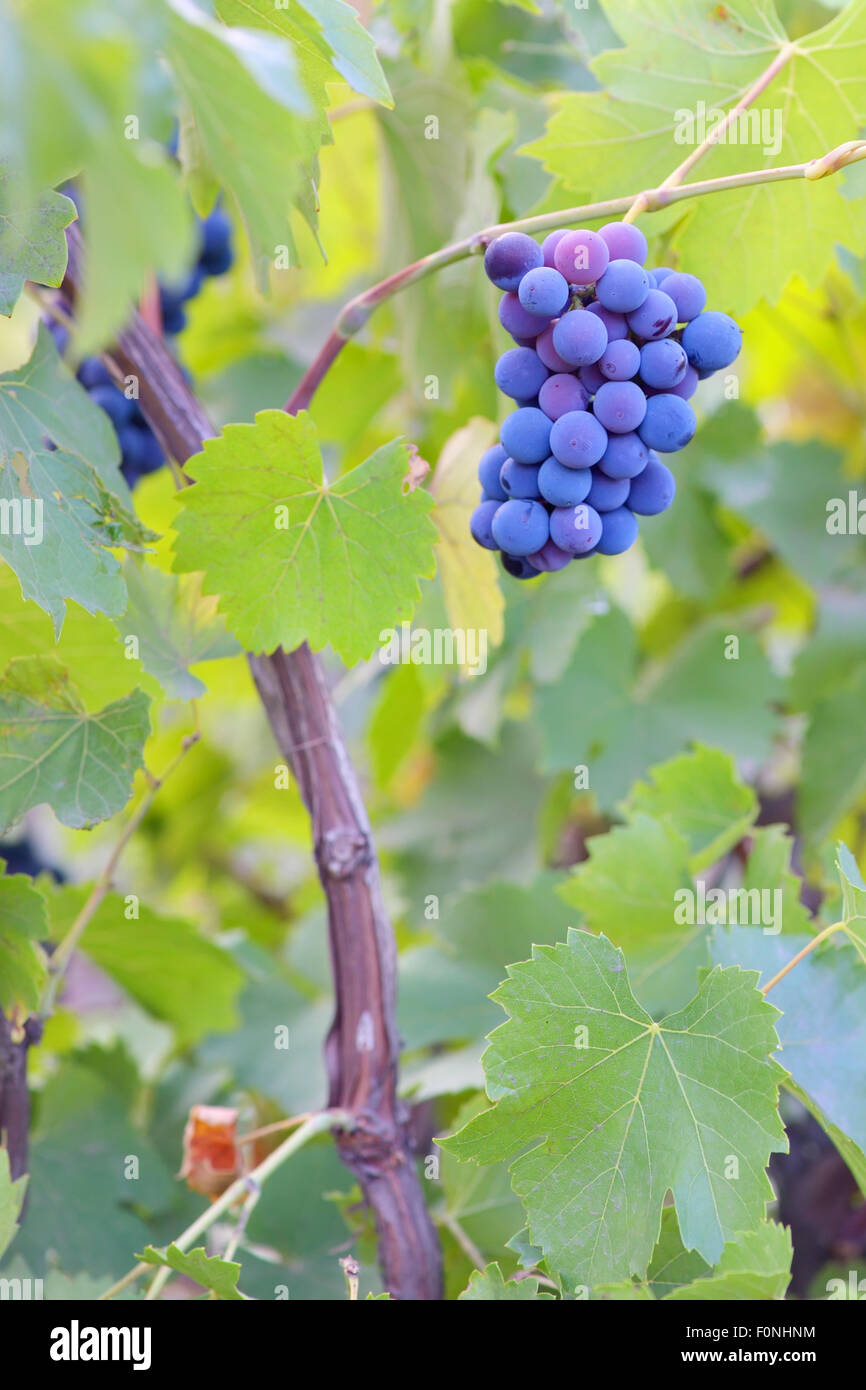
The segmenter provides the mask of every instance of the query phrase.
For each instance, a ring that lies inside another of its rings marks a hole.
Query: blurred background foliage
[[[491,570],[458,521],[472,504],[465,485],[504,411],[492,368],[506,341],[478,261],[465,261],[395,296],[339,358],[311,405],[330,477],[353,467],[401,434],[434,466],[432,489],[459,517],[442,541],[438,578],[422,582],[417,626],[486,627],[492,639],[487,674],[469,677],[453,668],[323,660],[371,810],[400,951],[400,1023],[406,1046],[402,1082],[422,1155],[480,1104],[482,1040],[501,1015],[487,999],[509,963],[581,921],[581,897],[558,892],[587,858],[587,841],[619,824],[631,785],[696,741],[729,753],[756,796],[758,824],[782,823],[808,911],[833,920],[832,841],[844,837],[862,864],[866,851],[866,593],[863,537],[826,534],[825,502],[860,487],[866,468],[866,268],[856,236],[819,247],[820,274],[802,275],[803,226],[767,224],[780,290],[753,303],[713,292],[732,283],[743,246],[707,241],[700,266],[685,258],[695,204],[643,219],[652,264],[681,264],[707,280],[711,302],[741,319],[745,344],[734,389],[700,388],[698,438],[675,462],[678,500],[631,552],[523,585]],[[166,1243],[202,1205],[174,1179],[190,1103],[239,1105],[247,1129],[319,1105],[325,1095],[321,1048],[332,1010],[323,898],[313,867],[309,824],[295,787],[277,787],[278,757],[241,652],[191,666],[207,691],[197,702],[203,740],[161,792],[116,875],[119,894],[135,893],[154,922],[126,924],[166,944],[131,973],[89,942],[30,1062],[35,1095],[30,1210],[3,1268],[50,1275],[58,1296],[88,1297],[124,1272],[145,1242]],[[602,183],[579,184],[550,171],[544,135],[557,111],[603,90],[592,61],[620,47],[629,6],[459,0],[390,0],[358,7],[376,42],[394,106],[382,104],[375,67],[361,80],[344,64],[304,62],[308,9],[290,5],[296,88],[278,110],[294,155],[291,269],[261,271],[271,212],[228,198],[238,253],[232,273],[206,282],[176,347],[214,423],[245,421],[288,397],[348,297],[419,256],[484,225],[639,188],[613,159]],[[152,56],[188,43],[184,7],[87,2],[4,19],[20,53],[20,80],[0,97],[2,137],[40,189],[79,173],[93,233],[79,349],[90,352],[110,337],[147,272],[175,273],[188,257],[192,197],[205,213],[218,183],[231,191],[242,156],[184,155],[185,189],[162,149],[190,97]],[[320,1139],[270,1181],[244,1239],[242,1289],[255,1297],[288,1283],[292,1300],[345,1296],[337,1253],[361,1253],[363,1291],[378,1289],[373,1236],[331,1145]],[[508,1242],[524,1221],[504,1170],[465,1168],[445,1156],[429,1197],[442,1234],[449,1296],[467,1285],[473,1247],[508,1271],[519,1263]],[[832,1165],[828,1143],[790,1098],[794,1157],[775,1169],[795,1236],[795,1292],[821,1297],[826,1267],[866,1260],[866,1231],[809,1186],[809,1158]],[[190,726],[189,707],[121,654],[119,628],[71,603],[57,650],[93,710],[143,684],[155,702],[146,765],[163,767]],[[2,848],[13,870],[26,854],[69,881],[44,888],[61,924],[115,842],[117,824],[68,831],[44,807],[30,812]],[[51,625],[5,567],[0,575],[0,657],[50,648]],[[150,562],[170,574],[175,483],[163,468],[135,488],[135,511],[158,535]],[[24,295],[0,330],[0,371],[28,359],[42,305]],[[833,21],[835,9],[816,0],[776,0],[779,20],[795,38]],[[139,1155],[141,1182],[104,1181],[95,1151]],[[720,883],[741,883],[755,845],[750,830],[720,858]],[[849,211],[864,225],[862,169],[834,186],[842,229]],[[111,121],[138,111],[143,147],[117,154]],[[96,92],[104,126],[57,120]],[[739,662],[718,657],[727,633],[740,636]],[[639,933],[645,902],[622,932],[622,945]],[[278,1025],[290,1029],[290,1051],[272,1047]],[[589,789],[574,789],[577,765],[589,766]],[[762,162],[759,150],[738,150],[744,168]],[[600,924],[617,940],[614,911]],[[233,23],[240,6],[216,6]]]

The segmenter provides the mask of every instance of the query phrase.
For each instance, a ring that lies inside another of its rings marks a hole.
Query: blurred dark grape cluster
[[[76,377],[95,403],[106,412],[117,434],[122,454],[121,468],[128,486],[132,488],[140,478],[153,472],[165,463],[165,456],[161,446],[144,418],[137,399],[130,398],[114,384],[107,369],[99,357],[89,357],[81,360]],[[159,293],[163,332],[168,338],[183,332],[187,322],[186,305],[199,294],[206,278],[222,275],[230,269],[234,259],[231,225],[226,213],[218,205],[207,218],[199,219],[199,252],[195,263],[183,281],[176,285],[159,284]],[[53,320],[48,320],[47,324],[60,354],[64,355],[69,341],[68,329]]]

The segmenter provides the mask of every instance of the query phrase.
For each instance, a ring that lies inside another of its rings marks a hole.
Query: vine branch
[[[336,1011],[324,1050],[329,1083],[328,1107],[351,1113],[352,1127],[334,1131],[338,1153],[359,1183],[375,1219],[384,1284],[396,1300],[423,1301],[441,1298],[441,1250],[426,1204],[410,1143],[407,1110],[396,1094],[400,1043],[396,1020],[396,949],[391,924],[383,901],[378,863],[366,809],[321,666],[306,643],[293,651],[247,656],[251,672],[277,743],[295,778],[312,823],[315,860],[328,904],[328,925]],[[136,312],[104,358],[118,380],[131,375],[138,380],[140,408],[167,455],[183,466],[216,432],[165,344]],[[67,232],[70,254],[63,292],[74,300],[81,278],[81,238],[75,224]]]
[[[341,311],[323,347],[304,374],[283,408],[292,414],[308,407],[317,389],[344,346],[368,321],[375,309],[403,289],[452,264],[484,252],[491,241],[507,232],[540,233],[571,225],[629,213],[640,202],[636,215],[657,211],[679,201],[767,183],[805,179],[814,182],[866,157],[866,140],[852,140],[809,162],[755,170],[681,185],[668,182],[687,171],[709,146],[709,139],[656,189],[490,226],[411,263],[350,300]]]

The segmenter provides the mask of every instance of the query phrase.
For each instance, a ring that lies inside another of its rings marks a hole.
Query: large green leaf
[[[399,440],[380,449],[362,465],[327,484],[312,422],[306,413],[295,418],[277,410],[258,413],[255,425],[229,425],[219,439],[206,441],[203,452],[189,465],[197,484],[180,494],[184,507],[177,521],[176,570],[204,570],[206,593],[218,593],[230,629],[247,648],[256,652],[295,647],[306,640],[316,651],[330,643],[348,664],[371,655],[382,631],[409,619],[420,592],[418,578],[432,575],[435,528],[427,515],[433,503],[421,488],[404,495],[402,483],[408,468],[407,449]]]
[[[363,26],[355,8],[343,0],[298,0],[297,5],[275,5],[269,0],[218,0],[217,9],[221,17],[229,23],[261,26],[283,35],[293,43],[305,73],[312,58],[317,58],[327,73],[332,67],[357,91],[388,106],[393,104],[388,85],[377,56],[374,40]]]
[[[7,827],[32,807],[47,802],[64,824],[80,829],[116,814],[132,795],[133,776],[142,763],[142,748],[150,731],[149,698],[138,690],[93,714],[88,712],[60,663],[53,656],[13,659],[0,685],[0,826]]]
[[[172,0],[168,56],[190,112],[184,139],[192,138],[212,176],[230,192],[247,231],[262,280],[280,245],[290,245],[289,212],[293,202],[301,195],[304,182],[311,187],[312,166],[304,173],[302,160],[312,161],[320,139],[309,134],[302,119],[310,110],[308,96],[299,75],[292,47],[283,37],[256,29],[237,29],[218,24],[189,0]]]
[[[67,597],[92,612],[121,613],[127,598],[119,564],[110,548],[125,545],[139,547],[153,536],[133,517],[128,490],[119,470],[120,456],[117,440],[105,413],[93,403],[60,360],[49,332],[42,326],[30,362],[0,376],[0,498],[4,500],[14,521],[20,515],[17,531],[6,527],[0,537],[0,555],[16,570],[25,598],[32,598],[51,615],[57,633],[61,629]]]
[[[81,949],[136,999],[151,1015],[172,1025],[182,1046],[197,1040],[207,1033],[231,1030],[237,1023],[236,1001],[244,977],[232,957],[183,918],[163,916],[139,902],[132,911],[127,900],[114,893],[106,895],[90,920],[81,939]],[[87,895],[87,890],[69,886],[56,890],[50,901],[51,935],[58,940],[71,926]]]
[[[497,1103],[443,1145],[459,1157],[484,1163],[512,1159],[513,1184],[527,1211],[530,1238],[569,1285],[590,1285],[645,1273],[657,1241],[665,1194],[673,1192],[684,1243],[714,1264],[728,1239],[759,1222],[773,1193],[765,1169],[770,1154],[787,1147],[776,1101],[782,1070],[773,1060],[776,1012],[755,989],[755,974],[736,968],[707,972],[691,1004],[656,1024],[632,996],[622,956],[606,939],[572,930],[567,945],[536,948],[532,961],[517,965],[495,996],[511,1017],[494,1033],[485,1060],[489,1096]]]
[[[717,122],[713,110],[731,108],[775,61],[778,73],[751,104],[752,129],[715,146],[692,178],[712,177],[810,160],[859,135],[866,113],[866,4],[855,0],[824,27],[790,45],[770,0],[742,0],[736,7],[716,4],[716,0],[661,0],[648,6],[636,0],[603,0],[604,12],[624,43],[589,64],[604,90],[561,97],[545,135],[525,151],[536,155],[572,189],[600,200],[659,185]],[[745,311],[763,297],[775,302],[794,271],[812,284],[820,281],[840,242],[859,252],[866,246],[860,202],[845,198],[839,178],[817,181],[791,181],[732,190],[694,204],[676,239],[683,265],[706,281],[712,302],[724,310]],[[688,125],[702,108],[706,118],[706,133]]]
[[[27,875],[7,875],[2,873],[3,862],[0,858],[0,1007],[8,1010],[17,1007],[31,1013],[37,1009],[46,974],[45,956],[37,944],[48,936],[48,928],[45,900]]]

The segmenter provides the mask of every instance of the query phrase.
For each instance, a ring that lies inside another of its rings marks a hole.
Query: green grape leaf
[[[791,1277],[792,1241],[789,1229],[772,1221],[764,1221],[754,1230],[741,1233],[725,1246],[718,1264],[710,1275],[680,1286],[666,1295],[669,1301],[766,1301],[783,1299]]]
[[[220,594],[220,606],[230,629],[249,651],[292,649],[307,640],[316,651],[330,643],[348,665],[370,656],[386,627],[409,620],[419,593],[418,576],[432,576],[435,529],[428,516],[433,501],[419,488],[405,495],[401,486],[408,467],[408,450],[399,440],[384,446],[363,464],[327,484],[312,421],[306,413],[296,417],[275,410],[258,413],[255,424],[229,425],[220,438],[206,441],[203,452],[189,465],[197,484],[178,494],[184,505],[176,524],[175,570],[205,571],[204,592]]]
[[[741,438],[737,454],[725,457],[722,467],[718,456],[706,448],[696,461],[704,484],[731,510],[761,532],[786,565],[812,585],[823,585],[836,573],[863,555],[863,540],[857,536],[828,532],[828,498],[847,498],[849,483],[844,479],[840,453],[811,441],[807,444],[783,442],[770,445],[757,438],[750,449]],[[713,438],[717,438],[723,424],[720,420]]]
[[[137,639],[139,659],[146,670],[156,677],[168,695],[182,699],[193,699],[205,693],[205,684],[189,670],[196,663],[234,656],[240,651],[239,644],[226,632],[224,622],[218,614],[216,600],[202,595],[200,574],[176,576],[129,558],[123,571],[129,599],[124,615],[115,619],[115,625],[125,644],[131,636]]]
[[[193,924],[177,917],[163,916],[137,901],[133,916],[127,900],[113,892],[105,897],[86,926],[80,948],[154,1017],[173,1025],[180,1045],[187,1045],[210,1033],[231,1030],[238,1022],[236,1000],[245,979],[241,970],[229,953],[200,933]],[[58,940],[67,932],[87,897],[87,889],[69,886],[54,890],[49,905],[52,938]]]
[[[531,1276],[517,1280],[504,1280],[498,1263],[487,1264],[484,1270],[476,1270],[470,1278],[468,1286],[459,1296],[458,1301],[533,1301],[539,1298],[551,1298],[551,1294],[539,1294],[539,1280]]]
[[[17,193],[10,173],[0,169],[0,314],[11,315],[26,280],[49,286],[60,286],[64,276],[67,262],[67,246],[64,231],[77,215],[74,203],[63,195],[49,190],[34,201]]]
[[[140,1254],[136,1254],[134,1258],[149,1264],[168,1268],[191,1279],[223,1300],[242,1301],[245,1297],[236,1287],[242,1265],[215,1257],[208,1256],[204,1248],[200,1247],[188,1252],[183,1251],[172,1242],[167,1248],[156,1248],[148,1244]]]
[[[332,66],[353,89],[389,107],[394,105],[388,85],[377,56],[374,40],[363,26],[354,7],[343,0],[298,0],[298,7],[275,7],[270,0],[218,0],[218,13],[227,23],[261,25],[281,34],[294,43],[302,66],[308,62],[310,48],[329,70]]]
[[[758,814],[758,804],[755,792],[737,777],[733,759],[716,749],[698,745],[691,753],[681,755],[649,770],[650,781],[635,783],[624,808],[627,816],[642,811],[669,826],[685,838],[689,846],[691,872],[698,873],[722,857],[741,839]]]
[[[772,705],[781,693],[781,683],[772,671],[754,635],[744,628],[743,618],[715,619],[694,629],[662,662],[638,666],[636,633],[621,609],[598,616],[581,636],[569,665],[556,685],[543,686],[536,694],[536,718],[544,748],[544,768],[553,771],[587,765],[590,787],[605,807],[614,804],[649,766],[675,754],[690,741],[710,743],[733,756],[761,761],[768,755],[778,719]]]
[[[117,1091],[106,1077],[86,1063],[105,1056],[97,1050],[96,1058],[89,1052],[73,1062],[62,1058],[41,1088],[31,1136],[30,1177],[26,1215],[12,1248],[40,1278],[58,1264],[69,1276],[84,1272],[104,1278],[102,1289],[129,1269],[131,1253],[148,1241],[147,1215],[166,1215],[177,1201],[177,1186],[172,1173],[149,1136],[133,1125],[128,1114],[128,1098]],[[128,1159],[135,1157],[134,1171]]]
[[[762,0],[744,0],[735,7],[699,0],[685,8],[680,0],[663,0],[643,8],[628,0],[603,0],[604,13],[624,43],[592,60],[590,66],[603,90],[560,97],[545,135],[522,151],[536,156],[571,189],[603,199],[658,186],[694,149],[718,121],[718,111],[730,109],[775,61],[777,73],[753,102],[734,138],[717,142],[700,166],[699,179],[800,162],[822,155],[855,136],[866,120],[866,5],[856,0],[820,29],[790,44],[773,7]],[[743,313],[762,298],[774,302],[795,270],[811,285],[820,282],[840,242],[859,253],[866,245],[860,200],[845,198],[838,176],[816,181],[799,180],[734,189],[691,204],[675,239],[683,265],[706,281],[711,302],[726,310]]]
[[[119,564],[110,549],[120,546],[139,547],[154,537],[133,516],[128,489],[119,470],[120,454],[117,440],[105,413],[95,405],[61,362],[48,330],[41,325],[32,356],[27,364],[0,376],[0,503],[12,522],[0,536],[0,554],[17,573],[24,597],[34,599],[52,618],[57,634],[61,629],[67,597],[92,612],[121,613],[125,605],[126,592]]]
[[[831,1136],[841,1133],[855,1146],[843,1154],[861,1185],[866,1184],[866,1010],[866,971],[851,943],[831,939],[807,956],[772,988],[772,1001],[783,1012],[777,1026],[783,1064],[790,1074],[791,1087]],[[717,928],[710,947],[714,962],[726,966],[738,961],[746,969],[760,971],[765,984],[811,940],[811,936],[770,935],[750,927]]]
[[[866,696],[866,664],[842,685],[818,701],[812,710],[803,745],[801,781],[798,792],[799,825],[807,836],[818,840],[826,836],[866,790],[866,742],[863,737],[862,713]]]
[[[134,773],[142,764],[142,748],[150,732],[149,698],[138,690],[93,714],[87,711],[62,665],[53,657],[31,657],[11,661],[0,685],[0,827],[8,827],[32,807],[47,802],[62,823],[74,828],[88,827],[117,813],[128,801],[132,793]]]
[[[0,858],[0,1007],[8,1011],[16,1007],[30,1013],[36,1011],[46,976],[45,956],[37,943],[48,936],[48,927],[45,900],[27,875],[7,875],[2,873],[3,862]]]
[[[495,1105],[442,1145],[462,1159],[485,1163],[511,1159],[512,1182],[526,1209],[530,1239],[544,1250],[546,1262],[570,1285],[590,1286],[646,1273],[659,1233],[666,1191],[672,1191],[685,1245],[715,1264],[728,1240],[761,1219],[773,1192],[765,1171],[770,1154],[787,1149],[776,1097],[783,1071],[773,1060],[776,1010],[757,993],[754,973],[735,968],[708,971],[688,1007],[655,1024],[631,993],[622,954],[605,938],[572,929],[567,944],[535,948],[532,961],[515,965],[495,996],[511,1017],[493,1035],[485,1060],[488,1093]]]
[[[0,1258],[8,1247],[17,1231],[22,1206],[27,1185],[27,1176],[22,1176],[13,1182],[11,1178],[9,1155],[5,1148],[0,1147]]]
[[[188,0],[172,0],[168,49],[169,60],[189,108],[184,134],[187,151],[191,136],[202,164],[233,198],[248,235],[261,281],[281,245],[290,245],[289,208],[303,193],[304,172],[301,161],[312,162],[321,133],[309,134],[303,118],[310,113],[309,98],[301,80],[291,45],[282,36],[257,29],[236,29],[219,24]]]

